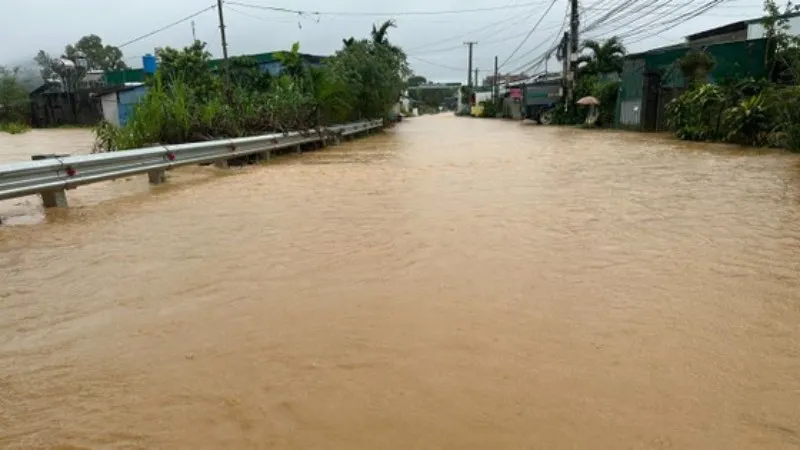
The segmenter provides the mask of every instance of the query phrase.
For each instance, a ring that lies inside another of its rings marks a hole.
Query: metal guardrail
[[[67,206],[65,190],[88,184],[139,174],[149,174],[151,184],[157,184],[163,181],[165,171],[179,166],[208,163],[216,163],[221,166],[226,166],[228,160],[244,156],[261,154],[264,159],[270,159],[272,151],[295,147],[300,151],[301,145],[318,142],[324,143],[333,142],[338,143],[340,139],[382,127],[382,120],[352,123],[304,132],[294,132],[175,145],[170,145],[97,154],[60,157],[0,165],[0,200],[36,194],[41,194],[45,207]]]

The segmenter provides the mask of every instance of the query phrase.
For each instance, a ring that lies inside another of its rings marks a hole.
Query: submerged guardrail
[[[165,181],[165,171],[179,166],[209,163],[214,163],[221,167],[227,167],[228,160],[251,155],[259,155],[261,159],[270,159],[273,151],[295,147],[299,153],[302,145],[312,143],[338,143],[343,138],[381,128],[384,123],[380,120],[358,122],[302,132],[278,133],[258,136],[174,145],[170,145],[78,156],[59,156],[27,162],[13,163],[0,165],[0,200],[37,194],[41,195],[45,207],[67,207],[66,190],[88,184],[146,173],[151,184],[159,184]]]

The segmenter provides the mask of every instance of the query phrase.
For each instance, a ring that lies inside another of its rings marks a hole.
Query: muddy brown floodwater
[[[333,148],[223,175],[208,167],[198,176],[155,189],[92,202],[93,190],[70,191],[78,207],[45,215],[41,224],[0,227],[0,448],[46,448],[511,449],[800,449],[800,159],[793,155],[678,142],[647,134],[583,131],[441,116],[415,118],[386,133]]]

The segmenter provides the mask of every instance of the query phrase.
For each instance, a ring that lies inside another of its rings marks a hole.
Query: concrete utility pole
[[[568,87],[567,94],[567,101],[568,109],[573,104],[577,74],[577,62],[579,50],[579,24],[580,26],[578,0],[570,0],[571,4],[571,14],[568,51],[569,57],[569,70],[567,82]]]
[[[463,44],[468,46],[468,87],[472,87],[472,74],[473,52],[473,46],[478,43],[474,41],[468,41]],[[477,79],[476,82],[477,84]]]
[[[495,56],[494,61],[494,69],[493,84],[492,82],[493,87],[492,94],[493,98],[496,102],[499,96],[498,88],[497,90],[498,84],[498,58],[499,57]]]
[[[479,86],[480,85],[479,78],[479,69],[477,68],[474,69],[475,77],[475,86]]]
[[[221,42],[223,54],[223,59],[227,64],[228,56],[227,42],[226,38],[223,9],[223,0],[217,0],[217,5],[219,21],[219,25],[221,38]]]

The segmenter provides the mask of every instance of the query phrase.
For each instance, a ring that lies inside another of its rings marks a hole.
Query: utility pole
[[[477,68],[474,69],[475,77],[475,86],[479,86],[479,69]]]
[[[223,0],[217,0],[217,5],[219,21],[219,25],[221,38],[221,42],[223,54],[223,60],[227,66],[228,55],[227,42],[226,38],[225,29],[223,9]]]
[[[492,86],[493,84],[493,89],[492,94],[495,101],[497,100],[499,96],[499,92],[497,88],[498,86],[498,58],[499,57],[495,56],[494,61],[494,72],[493,81]]]
[[[463,44],[468,46],[468,87],[472,87],[472,74],[473,52],[473,46],[478,43],[474,41],[468,41]]]
[[[574,100],[577,72],[577,62],[579,50],[579,24],[580,26],[578,0],[570,0],[571,4],[571,12],[570,27],[568,48],[569,64],[568,62],[569,71],[567,75],[567,100],[566,104],[567,108],[571,107]]]

